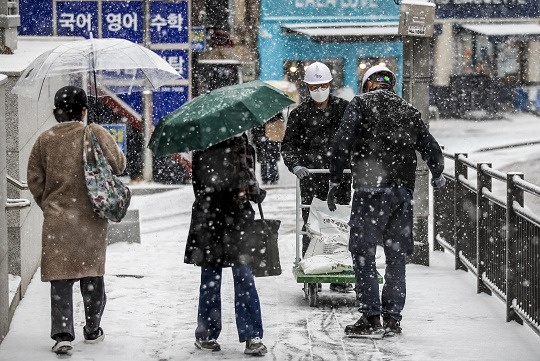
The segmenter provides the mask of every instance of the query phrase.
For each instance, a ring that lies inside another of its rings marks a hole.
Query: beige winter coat
[[[87,191],[82,161],[83,146],[82,142],[84,125],[80,122],[65,122],[57,125],[41,134],[34,145],[29,159],[27,179],[29,188],[36,202],[43,212],[41,275],[43,281],[101,276],[105,273],[105,263],[108,221],[97,217],[91,207]],[[126,165],[126,159],[110,134],[101,126],[93,124],[91,126],[115,174],[122,174]]]

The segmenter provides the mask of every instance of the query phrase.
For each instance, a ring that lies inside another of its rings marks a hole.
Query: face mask
[[[328,97],[329,96],[330,88],[322,89],[324,88],[318,88],[318,89],[314,91],[310,91],[310,95],[312,99],[316,102],[321,103],[325,101]]]

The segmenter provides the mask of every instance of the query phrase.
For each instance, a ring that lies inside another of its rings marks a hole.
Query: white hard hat
[[[323,84],[328,83],[333,80],[330,70],[326,65],[320,62],[314,62],[306,68],[304,82],[308,84]]]
[[[396,86],[397,80],[396,75],[389,69],[386,66],[382,65],[377,65],[368,69],[365,73],[362,80],[361,91],[362,92],[364,92],[364,87],[369,78],[373,75],[377,73],[386,73],[390,75],[391,77],[392,87]]]

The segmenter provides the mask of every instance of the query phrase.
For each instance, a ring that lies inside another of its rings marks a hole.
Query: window
[[[507,40],[505,42],[497,44],[497,77],[501,78],[504,82],[515,83],[519,78],[519,59],[520,49],[519,42]]]

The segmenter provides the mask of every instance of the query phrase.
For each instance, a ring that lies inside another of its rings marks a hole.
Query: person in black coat
[[[254,212],[249,200],[262,202],[265,192],[259,189],[254,174],[254,149],[248,143],[247,135],[243,134],[219,143],[203,151],[193,152],[192,169],[192,179],[195,196],[195,201],[193,205],[190,229],[186,246],[184,262],[201,267],[201,281],[195,346],[203,350],[220,351],[220,346],[217,341],[221,331],[221,290],[222,268],[231,267],[233,272],[235,295],[235,310],[239,341],[246,342],[245,354],[262,355],[268,351],[261,341],[263,333],[260,304],[247,252],[242,246],[241,235],[254,218]]]
[[[329,169],[331,161],[330,154],[332,141],[338,129],[341,119],[348,104],[346,100],[329,95],[332,77],[329,68],[320,62],[316,62],[307,67],[304,80],[310,92],[310,99],[303,102],[291,112],[288,120],[284,138],[281,145],[281,154],[288,169],[300,179],[301,198],[302,204],[310,205],[314,197],[325,200],[327,195],[329,174],[310,174],[308,169]],[[345,176],[340,182],[337,192],[337,203],[348,205],[351,198],[351,176]],[[340,284],[331,284],[330,288],[335,291],[346,292],[352,290],[352,285]],[[309,245],[309,237],[304,235],[302,239],[302,255],[304,255]],[[302,215],[304,223],[303,231],[309,215],[309,209],[302,209]]]
[[[349,245],[356,277],[356,291],[362,317],[353,325],[346,326],[345,333],[352,336],[392,335],[401,332],[400,322],[406,294],[405,275],[406,255],[412,254],[413,248],[412,230],[413,226],[412,204],[418,151],[427,164],[432,174],[432,184],[436,187],[444,187],[445,180],[443,175],[444,161],[440,147],[423,122],[419,111],[394,92],[397,77],[387,68],[381,65],[368,69],[363,80],[363,94],[354,98],[347,107],[340,127],[333,141],[331,180],[327,201],[330,210],[335,210],[335,194],[348,160],[352,156],[353,186],[355,190],[350,221],[351,227]],[[380,299],[375,262],[375,253],[377,244],[383,244],[386,258],[385,284]],[[382,313],[383,325],[380,320]]]
[[[261,178],[263,185],[269,184],[270,185],[274,185],[278,183],[279,179],[279,175],[278,162],[280,158],[280,142],[271,140],[266,130],[267,124],[251,129],[251,132],[256,149],[257,155],[257,160],[260,164]],[[280,121],[282,125],[284,121],[280,112],[266,122],[269,124],[273,124]]]

